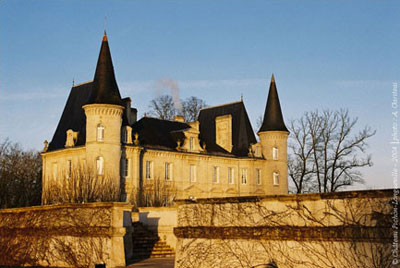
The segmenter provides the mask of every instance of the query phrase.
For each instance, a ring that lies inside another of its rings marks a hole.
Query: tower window
[[[261,169],[256,169],[256,181],[257,185],[261,185],[262,184],[261,173]]]
[[[150,161],[146,161],[146,179],[151,179],[152,177],[152,172],[153,174],[152,169],[153,163]]]
[[[243,168],[242,170],[241,177],[241,182],[243,185],[247,184],[247,169]]]
[[[104,126],[100,124],[97,127],[97,141],[104,141]]]
[[[96,159],[97,173],[99,175],[103,175],[104,171],[104,161],[103,157],[99,157]]]
[[[196,166],[194,165],[190,165],[190,171],[189,169],[190,175],[190,182],[196,182]]]
[[[213,173],[212,182],[215,183],[219,183],[219,168],[218,166],[214,166],[213,169]]]
[[[228,184],[234,184],[234,169],[232,167],[228,167]]]
[[[278,148],[276,147],[275,146],[272,150],[272,156],[273,160],[278,160]]]
[[[273,184],[274,186],[278,186],[279,184],[279,174],[278,172],[274,172],[273,175]]]
[[[172,180],[172,163],[167,163],[169,162],[165,163],[165,180],[168,181]]]

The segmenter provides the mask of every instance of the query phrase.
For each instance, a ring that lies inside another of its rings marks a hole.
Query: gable
[[[201,110],[198,119],[200,123],[200,139],[205,142],[207,151],[211,151],[227,153],[227,151],[217,144],[216,131],[216,118],[221,116],[230,115],[232,118],[231,124],[232,130],[232,151],[231,153],[237,156],[247,156],[250,144],[254,144],[257,142],[249,119],[243,101],[212,107],[205,108]]]

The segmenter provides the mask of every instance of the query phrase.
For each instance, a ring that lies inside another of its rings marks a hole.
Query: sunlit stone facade
[[[144,203],[148,194],[144,191],[145,185],[160,184],[168,186],[174,191],[173,195],[164,198],[195,198],[277,194],[284,194],[288,193],[287,166],[287,138],[289,133],[284,124],[274,79],[272,78],[262,127],[258,133],[259,143],[255,137],[243,101],[205,108],[200,113],[197,121],[185,123],[179,115],[173,121],[145,117],[136,121],[137,110],[131,107],[131,102],[129,98],[122,99],[116,82],[107,37],[104,35],[94,80],[89,82],[73,86],[61,119],[51,142],[46,144],[42,154],[43,162],[43,193],[51,181],[65,181],[75,171],[84,167],[100,178],[109,176],[121,190],[121,200],[131,201],[134,196],[139,196]]]

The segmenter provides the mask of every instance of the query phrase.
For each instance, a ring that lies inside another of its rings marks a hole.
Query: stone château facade
[[[146,117],[137,120],[137,110],[131,107],[131,98],[122,99],[116,81],[107,36],[104,34],[94,79],[95,80],[73,86],[59,123],[51,142],[46,144],[42,154],[43,164],[43,194],[47,190],[50,182],[62,181],[70,176],[72,171],[83,166],[88,166],[98,177],[109,176],[123,191],[122,199],[128,199],[133,195],[142,192],[145,186],[157,182],[173,186],[176,191],[173,198],[201,198],[252,195],[286,194],[288,190],[287,169],[287,138],[289,133],[284,123],[274,79],[272,76],[263,123],[258,133],[260,142],[257,142],[243,102],[240,101],[202,109],[196,122],[184,122],[183,117],[178,116],[172,121]]]

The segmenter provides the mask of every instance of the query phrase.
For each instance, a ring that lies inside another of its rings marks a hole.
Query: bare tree
[[[15,212],[3,213],[0,219],[0,225],[2,232],[0,239],[0,266],[24,266],[28,265],[37,266],[49,266],[56,263],[63,263],[69,267],[77,267],[88,268],[100,263],[104,263],[111,257],[107,253],[107,241],[112,237],[107,231],[103,231],[110,221],[111,215],[110,210],[98,209],[86,209],[77,207],[77,208],[22,211],[17,214]],[[14,219],[17,215],[18,220]]]
[[[324,206],[315,206],[307,200],[297,199],[291,202],[283,202],[279,205],[272,206],[268,203],[261,202],[257,199],[251,199],[241,202],[207,202],[202,201],[184,204],[180,209],[178,222],[178,226],[174,231],[176,236],[183,239],[178,243],[181,254],[177,256],[176,267],[182,268],[191,267],[239,267],[243,268],[290,267],[324,268],[331,267],[349,267],[387,268],[392,267],[391,244],[393,237],[391,214],[393,210],[388,198],[336,198],[320,201]]]
[[[162,95],[155,98],[150,102],[149,108],[149,112],[148,114],[157,118],[165,120],[173,120],[175,115],[179,114],[183,116],[186,122],[196,121],[199,113],[201,109],[207,106],[204,100],[193,96],[189,97],[183,101],[179,102],[182,109],[177,109],[173,97],[169,95]]]
[[[376,133],[366,126],[357,133],[354,134],[358,119],[350,117],[348,111],[343,109],[338,111],[333,111],[325,110],[321,112],[317,111],[307,112],[299,119],[291,122],[289,128],[291,132],[289,147],[292,151],[289,155],[289,175],[293,182],[297,193],[308,192],[335,192],[345,187],[358,183],[364,183],[359,168],[372,165],[371,156],[366,154],[367,145],[366,140]]]
[[[194,96],[191,96],[182,102],[182,114],[184,117],[186,122],[189,122],[196,121],[198,117],[199,113],[202,108],[207,107],[207,105],[205,101],[201,99]]]
[[[162,95],[157,97],[150,101],[149,110],[149,115],[153,116],[160,119],[167,120],[173,120],[176,113],[177,112],[174,106],[174,102],[172,97],[169,95]]]
[[[0,208],[20,207],[27,206],[40,205],[41,187],[41,169],[42,167],[40,153],[33,151],[26,151],[21,148],[19,144],[13,143],[7,139],[0,144]]]
[[[70,174],[61,174],[56,178],[46,178],[46,182],[44,185],[43,189],[42,204],[72,203],[104,202],[112,202],[119,201],[121,193],[118,183],[119,178],[114,178],[106,174],[104,175],[98,175],[89,167],[81,166],[72,170]]]
[[[177,194],[177,190],[173,181],[166,181],[165,179],[157,178],[153,178],[145,181],[140,189],[135,188],[131,191],[130,196],[130,203],[136,207],[159,207],[168,206],[172,205],[175,198]]]

